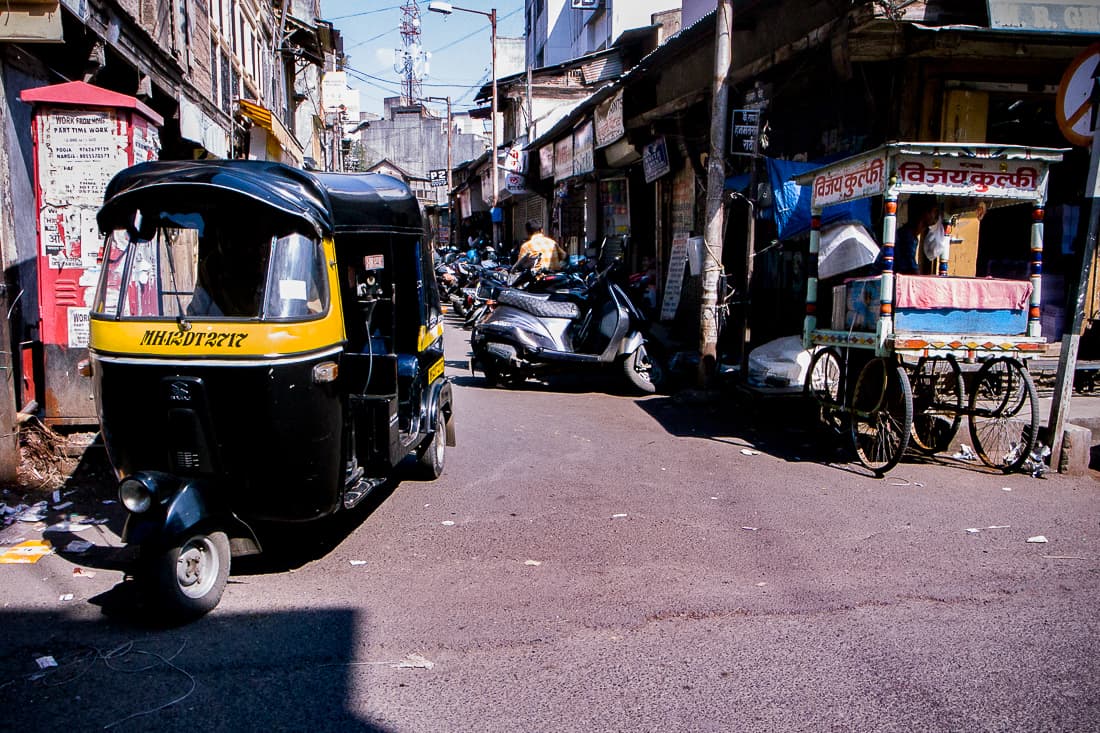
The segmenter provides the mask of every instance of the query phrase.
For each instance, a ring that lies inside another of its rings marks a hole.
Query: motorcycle
[[[496,308],[474,328],[471,338],[472,353],[471,369],[480,369],[492,384],[516,385],[540,373],[588,367],[618,366],[630,384],[643,393],[654,393],[663,377],[663,369],[651,355],[646,336],[647,321],[613,277],[622,262],[617,259],[591,278],[583,288],[543,293],[532,293],[510,288],[501,290],[496,299]]]

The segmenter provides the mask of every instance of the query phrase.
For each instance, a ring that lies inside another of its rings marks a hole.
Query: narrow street
[[[668,395],[640,398],[624,393],[612,377],[565,378],[512,390],[491,389],[464,365],[468,334],[452,324],[447,333],[447,371],[456,383],[458,446],[448,450],[444,477],[432,483],[408,479],[333,527],[327,540],[302,531],[273,559],[239,563],[218,609],[186,627],[162,629],[141,613],[119,567],[118,521],[76,533],[47,534],[57,547],[79,538],[98,546],[83,554],[48,555],[36,564],[0,566],[3,599],[0,701],[7,730],[283,730],[482,731],[1093,730],[1100,726],[1100,543],[1094,478],[1003,476],[966,461],[905,462],[881,481],[844,462],[813,433],[776,428],[798,414],[767,406],[753,417],[726,401],[696,405]],[[32,524],[17,522],[0,533],[4,542],[37,537]],[[40,676],[36,659],[49,655],[58,663]],[[95,577],[73,576],[77,566]]]

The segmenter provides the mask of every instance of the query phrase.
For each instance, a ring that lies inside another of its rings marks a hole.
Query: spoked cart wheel
[[[912,440],[916,448],[930,456],[948,448],[958,429],[964,412],[965,390],[961,369],[953,356],[949,355],[945,357],[920,357],[912,374],[911,385],[913,397],[913,417]]]
[[[976,454],[988,465],[1006,472],[1017,470],[1030,455],[1036,443],[1039,424],[1039,412],[1038,399],[1034,384],[1027,370],[1018,360],[1008,357],[997,357],[984,363],[977,373],[969,406],[969,427]]]
[[[817,351],[812,357],[807,374],[804,390],[805,395],[814,399],[819,406],[821,421],[835,432],[840,433],[844,430],[844,361],[838,350],[832,347],[827,347]]]
[[[897,464],[908,445],[913,424],[913,403],[909,380],[904,368],[892,358],[877,357],[867,362],[859,373],[851,398],[850,419],[850,432],[858,458],[866,467],[881,476]]]

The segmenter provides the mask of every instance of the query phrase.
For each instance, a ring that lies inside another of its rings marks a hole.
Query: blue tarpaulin
[[[811,188],[799,186],[791,178],[824,165],[824,162],[795,162],[769,158],[765,158],[769,180],[773,193],[773,211],[779,239],[791,238],[810,230],[811,210],[810,204]],[[859,221],[872,231],[871,212],[871,203],[869,199],[863,199],[858,201],[826,207],[822,214],[822,225],[839,221]]]

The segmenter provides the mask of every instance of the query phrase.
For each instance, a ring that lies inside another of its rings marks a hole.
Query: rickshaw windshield
[[[93,312],[114,319],[232,319],[299,320],[317,317],[328,311],[329,298],[321,243],[313,236],[236,212],[230,221],[202,211],[161,211],[152,216],[144,212],[135,213],[134,225],[110,230],[106,239],[102,274]]]

